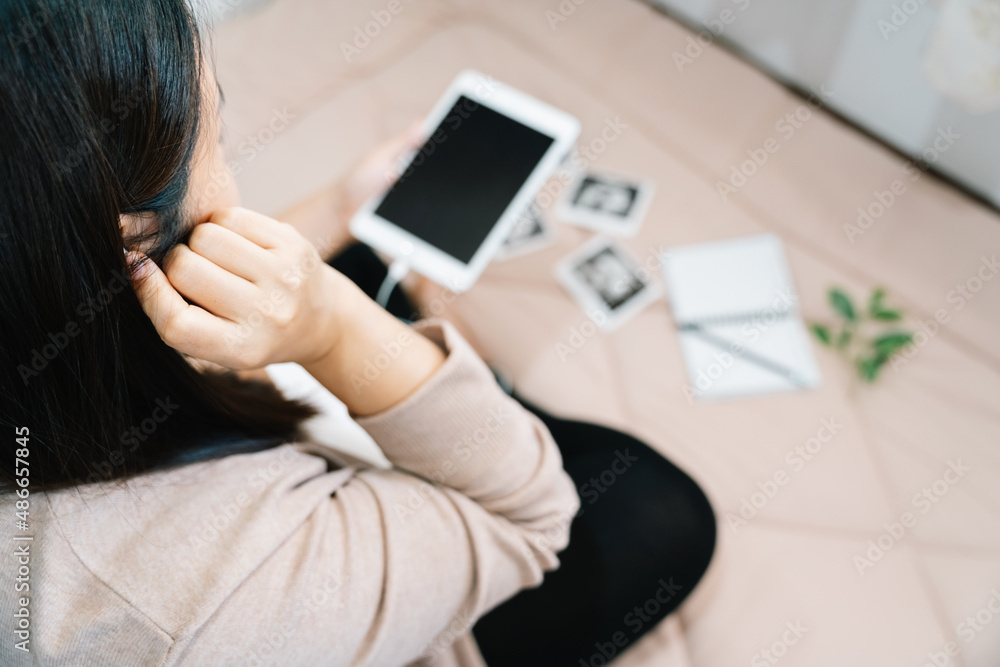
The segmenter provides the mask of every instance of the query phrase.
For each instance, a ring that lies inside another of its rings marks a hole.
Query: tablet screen
[[[374,212],[378,215],[464,263],[468,263],[555,139],[461,95]]]

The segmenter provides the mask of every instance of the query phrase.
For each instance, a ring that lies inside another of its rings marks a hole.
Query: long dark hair
[[[202,44],[198,26],[184,0],[3,0],[0,9],[0,209],[0,492],[14,489],[15,468],[30,475],[30,489],[46,490],[93,482],[125,479],[146,471],[270,447],[298,436],[298,424],[314,412],[302,404],[286,401],[271,386],[240,380],[230,373],[199,372],[159,338],[129,283],[123,246],[135,247],[142,239],[122,239],[119,214],[155,215],[157,227],[148,256],[157,262],[184,237],[188,225],[183,208],[200,122]],[[27,452],[15,442],[28,429]]]

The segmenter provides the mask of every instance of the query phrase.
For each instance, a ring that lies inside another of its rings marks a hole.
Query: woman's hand
[[[256,369],[271,363],[293,361],[301,364],[356,415],[372,414],[387,409],[409,395],[445,362],[442,350],[377,305],[345,277],[321,260],[315,247],[289,225],[239,207],[214,212],[208,221],[194,227],[188,245],[180,244],[168,254],[162,271],[151,260],[130,252],[136,293],[163,341],[181,353],[235,370]]]
[[[341,218],[346,224],[369,198],[386,190],[397,180],[401,172],[401,161],[422,145],[426,138],[419,121],[414,121],[408,129],[381,144],[359,162],[340,185]]]
[[[258,368],[271,363],[293,361],[307,365],[328,355],[339,342],[343,313],[349,312],[359,292],[352,283],[322,261],[315,248],[291,226],[246,209],[232,208],[214,212],[209,220],[194,227],[187,245],[180,244],[168,253],[163,270],[144,257],[131,252],[137,296],[164,342],[182,353],[236,370]]]

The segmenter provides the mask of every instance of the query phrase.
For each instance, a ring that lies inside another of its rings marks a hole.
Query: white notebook
[[[667,250],[661,257],[664,276],[689,378],[684,390],[688,398],[715,399],[803,389],[817,386],[821,379],[808,335],[798,310],[798,302],[780,238],[771,233],[716,242],[677,247]]]

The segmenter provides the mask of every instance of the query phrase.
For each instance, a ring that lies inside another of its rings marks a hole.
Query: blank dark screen
[[[551,137],[532,129],[466,97],[461,96],[378,207],[374,213],[467,264],[553,141]]]

